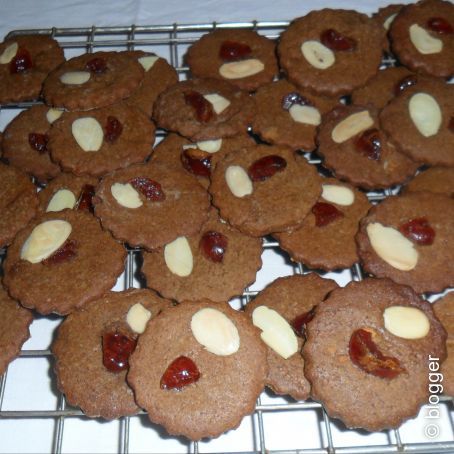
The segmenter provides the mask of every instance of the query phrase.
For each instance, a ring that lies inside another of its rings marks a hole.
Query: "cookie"
[[[321,191],[320,179],[314,166],[309,165],[303,157],[299,156],[288,147],[278,146],[257,145],[231,152],[217,164],[212,174],[209,190],[212,196],[212,202],[220,211],[221,218],[227,220],[230,224],[246,234],[253,236],[261,236],[297,227],[303,220],[319,196]]]
[[[168,301],[160,298],[153,292],[145,289],[130,289],[122,292],[110,292],[81,309],[70,314],[59,327],[56,338],[51,347],[55,360],[54,366],[59,390],[65,394],[66,400],[70,405],[81,408],[85,415],[91,417],[101,417],[109,420],[138,413],[140,409],[135,402],[132,390],[127,384],[126,379],[129,355],[134,348],[138,337],[144,329],[149,319],[154,317],[172,304]]]
[[[211,79],[193,79],[180,82],[164,91],[158,98],[154,107],[153,116],[158,126],[171,131],[177,132],[183,136],[195,141],[214,139],[231,136],[241,133],[246,133],[248,125],[252,122],[256,110],[253,98],[229,83],[221,80]]]
[[[311,12],[304,16],[293,20],[287,29],[282,33],[278,47],[279,61],[289,80],[298,87],[329,96],[338,96],[347,94],[355,88],[362,86],[377,72],[381,63],[384,38],[383,30],[377,24],[364,14],[349,10],[331,9],[325,9]]]
[[[140,85],[144,77],[144,69],[140,63],[126,52],[95,52],[74,57],[67,61],[49,74],[43,85],[43,95],[47,105],[73,110],[87,110],[110,105],[130,96]]]
[[[53,160],[59,163],[63,170],[79,175],[88,175],[98,177],[117,169],[126,167],[132,164],[142,162],[151,154],[154,140],[155,127],[145,114],[136,108],[121,103],[115,105],[93,110],[89,112],[65,112],[54,124],[50,132],[48,146]]]
[[[113,239],[109,233],[102,230],[98,220],[91,215],[80,211],[66,209],[60,212],[49,212],[36,218],[16,236],[8,251],[4,266],[4,276],[3,281],[11,296],[20,301],[23,306],[34,309],[41,314],[55,313],[65,315],[95,299],[113,287],[119,275],[123,272],[126,253],[124,247]]]
[[[380,26],[382,27],[385,34],[387,35],[390,27],[394,19],[401,10],[405,5],[403,4],[392,4],[379,8],[377,12],[372,15],[372,19]],[[391,51],[390,43],[387,37],[384,42],[384,46],[383,50],[388,53],[392,52]]]
[[[181,237],[159,249],[151,252],[144,252],[142,271],[146,278],[147,286],[154,289],[167,298],[171,298],[180,301],[196,301],[202,299],[207,299],[214,302],[224,302],[242,293],[244,288],[255,281],[257,271],[261,268],[262,241],[258,238],[253,238],[245,235],[232,228],[220,219],[216,209],[212,208],[208,218],[199,232],[194,235]]]
[[[32,312],[24,308],[9,296],[5,290],[0,285],[0,377],[5,372],[9,363],[19,355],[21,348],[24,343],[30,336],[29,327],[33,320]]]
[[[26,174],[11,166],[0,163],[0,179],[1,183],[0,198],[0,210],[2,214],[0,218],[0,247],[3,247],[11,243],[17,232],[23,228],[36,214],[38,205],[38,199],[35,187]]]
[[[432,310],[431,304],[420,299],[409,287],[396,284],[387,279],[367,279],[361,282],[351,282],[345,287],[334,290],[327,299],[318,305],[313,320],[306,326],[307,340],[303,350],[306,377],[311,382],[311,398],[321,402],[330,417],[339,418],[348,428],[361,428],[372,431],[396,428],[405,420],[416,416],[421,406],[429,401],[428,355],[442,359],[446,356],[445,344],[446,333]]]
[[[0,103],[6,103],[36,100],[40,97],[43,82],[49,73],[65,61],[63,51],[59,46],[58,42],[49,36],[41,35],[22,35],[11,37],[0,44]]]
[[[4,132],[3,145],[3,158],[6,158],[11,165],[18,168],[36,178],[40,183],[44,183],[53,178],[61,172],[60,167],[51,160],[47,145],[49,138],[49,131],[52,123],[62,112],[43,105],[35,105],[27,110],[23,111],[9,123]]]
[[[367,189],[379,189],[402,183],[414,175],[420,164],[415,162],[402,153],[388,138],[379,125],[377,109],[371,106],[367,107],[350,105],[338,107],[324,116],[318,132],[317,140],[319,145],[318,152],[324,159],[323,165],[334,172],[337,178],[346,180],[356,186]]]
[[[136,59],[143,67],[145,72],[143,80],[140,86],[126,100],[127,104],[137,107],[145,113],[148,117],[152,117],[153,105],[159,94],[172,85],[178,82],[178,75],[176,71],[165,59],[154,54],[141,51],[128,51],[127,54]]]
[[[109,229],[116,238],[126,242],[132,246],[142,246],[148,249],[155,249],[175,240],[178,236],[192,235],[199,231],[207,216],[210,205],[208,193],[192,176],[188,175],[180,169],[157,163],[150,163],[136,165],[110,173],[102,179],[96,191],[96,195],[93,201],[95,206],[95,213],[100,219],[104,228]]]
[[[442,298],[436,301],[433,306],[434,313],[439,319],[446,330],[448,335],[447,340],[447,359],[442,363],[440,372],[442,373],[443,377],[442,385],[443,387],[443,394],[450,396],[454,396],[454,293],[451,292],[447,294]]]
[[[452,145],[454,140],[452,109],[454,102],[454,85],[433,78],[419,81],[416,85],[408,88],[392,101],[380,112],[379,119],[383,129],[405,154],[415,161],[421,162],[431,165],[454,166],[454,153]]]
[[[306,90],[299,90],[292,84],[285,80],[280,80],[261,87],[255,94],[255,99],[257,106],[257,113],[252,125],[253,132],[259,135],[263,140],[272,144],[288,146],[293,149],[303,149],[308,152],[315,148],[316,130],[321,121],[321,115],[333,109],[338,103],[337,99],[314,95]]]
[[[452,198],[454,197],[454,167],[432,167],[416,175],[404,188],[404,192],[428,191],[435,193],[444,194]]]
[[[264,36],[259,35],[256,31],[247,29],[230,28],[226,29],[218,29],[206,34],[189,47],[186,56],[186,61],[194,78],[212,78],[227,81],[243,90],[252,91],[265,84],[271,82],[278,73],[278,68],[274,42]]]
[[[405,6],[395,18],[391,25],[389,33],[392,43],[393,52],[403,64],[412,70],[439,77],[450,78],[454,73],[454,61],[453,57],[454,51],[454,6],[451,2],[442,0],[424,0]]]
[[[366,195],[348,184],[334,179],[325,179],[322,184],[322,194],[300,226],[293,231],[277,233],[273,235],[278,241],[281,248],[288,252],[292,260],[303,263],[312,268],[327,270],[331,270],[350,267],[359,260],[356,250],[355,236],[358,230],[359,222],[367,213],[371,206]]]
[[[454,249],[451,238],[454,226],[454,200],[444,195],[425,192],[406,193],[405,195],[389,197],[378,205],[373,207],[361,222],[357,238],[358,252],[365,270],[379,277],[388,277],[396,282],[411,286],[417,293],[430,292],[439,292],[445,288],[454,286],[454,270],[452,266],[454,258]]]
[[[306,323],[309,323],[316,306],[334,289],[338,287],[335,281],[328,279],[324,279],[312,273],[307,275],[297,275],[278,278],[257,295],[257,297],[246,305],[245,312],[250,316],[257,327],[266,326],[262,333],[262,338],[267,346],[268,373],[266,383],[276,394],[289,395],[296,400],[303,400],[308,398],[310,393],[310,385],[304,374],[304,361],[301,355],[301,350],[305,340],[304,336]]]
[[[225,303],[216,305],[205,302],[187,302],[166,310],[149,322],[145,331],[140,337],[136,348],[130,359],[130,369],[127,379],[134,391],[137,403],[146,410],[151,421],[162,425],[170,435],[182,435],[192,440],[208,437],[217,437],[226,431],[237,427],[244,416],[253,413],[256,400],[263,389],[266,372],[266,349],[260,339],[258,330],[254,327],[245,314],[232,309]]]

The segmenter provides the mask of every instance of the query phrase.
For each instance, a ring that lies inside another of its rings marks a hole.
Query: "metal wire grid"
[[[402,443],[399,429],[388,431],[388,445],[336,446],[333,441],[332,422],[320,404],[312,401],[288,403],[263,404],[259,396],[254,414],[258,433],[258,445],[254,448],[253,453],[308,454],[351,454],[410,453],[425,453],[430,454],[454,452],[454,442]],[[58,40],[68,54],[74,49],[79,53],[110,48],[114,50],[152,49],[160,55],[168,58],[170,62],[176,69],[181,79],[187,77],[188,69],[184,64],[182,57],[186,46],[195,41],[203,34],[218,28],[241,28],[252,29],[272,39],[277,39],[280,33],[289,23],[288,21],[264,22],[253,21],[249,22],[218,22],[199,24],[176,24],[149,26],[66,28],[16,30],[9,33],[8,38],[18,35],[33,33],[49,35]],[[319,415],[317,428],[323,447],[318,449],[274,450],[267,449],[263,415],[267,413],[310,411],[315,409]],[[0,379],[0,419],[50,418],[55,420],[52,447],[52,452],[58,454],[62,452],[65,422],[66,418],[83,416],[82,411],[67,406],[64,395],[58,391],[57,405],[55,410],[44,410],[4,411],[2,407],[8,379],[8,371]],[[129,249],[124,278],[124,289],[133,287],[139,249]],[[130,417],[125,417],[120,419],[118,453],[125,454],[130,452]],[[441,396],[440,404],[447,407],[449,429],[454,430],[453,399]],[[39,357],[52,358],[49,348],[44,350],[21,350],[21,357]],[[378,201],[396,192],[397,188],[381,192],[368,194],[370,201]],[[355,264],[349,271],[351,280],[362,280],[363,273],[359,265]],[[15,103],[1,106],[0,109],[24,109],[36,103]],[[241,305],[247,304],[258,292],[246,289],[241,298]],[[310,271],[300,263],[293,263],[293,274],[304,274]],[[278,243],[264,238],[264,249],[280,250]],[[187,446],[187,452],[197,454],[199,450],[199,443],[190,441]],[[383,66],[391,66],[396,62],[390,57],[383,59]],[[310,163],[319,164],[320,160],[307,154]],[[2,262],[6,251],[0,251],[0,258]],[[158,137],[164,137],[164,131],[158,131]],[[244,454],[251,451],[240,451]]]

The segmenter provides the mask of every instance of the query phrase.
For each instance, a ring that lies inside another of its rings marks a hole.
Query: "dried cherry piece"
[[[226,236],[221,233],[214,231],[209,231],[204,233],[200,240],[199,246],[202,252],[206,258],[216,263],[222,262],[228,244],[228,240]]]
[[[428,18],[427,24],[428,28],[440,34],[451,34],[454,32],[453,28],[449,22],[445,19],[441,17],[434,17],[429,19]]]
[[[298,336],[303,337],[305,337],[305,331],[307,322],[308,323],[314,318],[315,314],[315,305],[312,309],[296,317],[291,321],[291,325]]]
[[[207,155],[202,152],[198,153],[199,149],[185,149],[181,155],[181,161],[184,168],[195,175],[205,177],[209,177],[211,173],[211,156]]]
[[[189,358],[185,356],[179,356],[168,366],[161,378],[160,383],[161,389],[174,389],[181,390],[183,387],[198,381],[200,377],[200,373],[195,363]]]
[[[343,212],[338,209],[333,205],[328,203],[322,202],[317,202],[312,208],[311,210],[315,217],[315,223],[317,227],[322,227],[328,225],[336,219],[340,217],[344,217]]]
[[[286,168],[287,164],[286,160],[282,157],[277,155],[269,155],[255,161],[248,169],[248,174],[252,181],[263,181],[273,176],[278,172],[282,171]]]
[[[353,51],[356,47],[356,41],[352,38],[343,35],[333,29],[327,29],[322,32],[320,37],[323,45],[335,51]]]
[[[235,61],[243,59],[250,56],[252,51],[250,47],[246,44],[234,41],[228,40],[222,43],[220,47],[219,53],[219,57],[224,61]]]
[[[294,104],[305,106],[303,105],[313,106],[313,103],[303,96],[298,93],[294,92],[291,92],[284,96],[283,96],[281,104],[283,109],[285,110],[289,110]]]
[[[435,231],[430,225],[428,221],[425,217],[412,219],[405,223],[399,226],[399,231],[405,236],[409,239],[416,243],[420,245],[432,245],[435,237]]]
[[[395,87],[394,91],[396,96],[398,95],[406,89],[416,84],[417,82],[417,76],[412,74],[401,79],[395,86]]]
[[[105,332],[102,337],[103,364],[109,371],[118,373],[129,368],[129,358],[136,346],[137,340],[119,332]]]
[[[381,378],[392,379],[396,377],[401,373],[407,371],[400,364],[399,360],[394,357],[383,355],[372,338],[372,334],[369,330],[363,329],[358,329],[352,333],[349,343],[349,354],[351,361],[365,372]]]
[[[197,118],[200,122],[205,123],[209,121],[214,115],[214,111],[211,103],[204,98],[203,95],[198,92],[194,91],[190,91],[185,93],[184,92],[184,96],[186,104],[192,106],[195,112]]]
[[[165,194],[163,190],[161,185],[157,182],[146,177],[136,177],[129,182],[136,190],[141,192],[148,200],[153,201],[161,201],[165,200]]]
[[[95,188],[93,185],[85,184],[82,189],[78,200],[76,204],[76,209],[80,211],[86,211],[94,213],[94,208],[92,200],[95,194]]]
[[[33,64],[30,53],[24,48],[19,48],[14,58],[10,61],[9,69],[11,74],[15,74],[24,72],[33,67]]]
[[[42,260],[42,264],[47,266],[52,265],[59,264],[66,261],[72,260],[77,254],[78,243],[74,240],[67,240],[63,245],[52,254],[48,257],[46,259]]]
[[[364,155],[373,160],[379,160],[381,155],[381,140],[379,130],[375,128],[372,128],[365,131],[355,139],[354,144],[357,149]]]
[[[104,137],[106,141],[110,143],[114,143],[120,136],[122,132],[123,128],[122,123],[114,116],[108,116],[106,124],[104,128]]]
[[[36,150],[39,154],[43,154],[47,152],[47,146],[49,139],[48,135],[46,134],[34,133],[29,133],[28,140],[31,147]]]
[[[107,68],[107,63],[105,59],[101,57],[95,57],[87,62],[85,66],[85,69],[93,73],[100,74],[106,72]]]

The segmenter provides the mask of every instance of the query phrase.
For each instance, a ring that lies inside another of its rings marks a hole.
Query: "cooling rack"
[[[348,430],[339,422],[330,418],[319,403],[311,401],[294,402],[265,391],[259,398],[253,415],[245,418],[239,428],[214,440],[197,442],[167,436],[161,428],[150,423],[145,413],[111,422],[86,419],[79,409],[67,405],[63,394],[58,391],[53,377],[50,345],[55,329],[61,321],[60,317],[37,317],[31,328],[32,337],[24,346],[19,358],[11,363],[6,373],[0,377],[0,453],[13,452],[41,452],[64,453],[70,452],[169,453],[235,452],[243,454],[250,453],[311,454],[454,453],[454,407],[452,398],[440,396],[437,405],[438,419],[427,419],[429,407],[423,407],[418,417],[403,424],[399,429],[370,434],[356,430]],[[288,25],[288,21],[270,22],[251,21],[247,22],[218,22],[199,24],[176,24],[149,26],[63,28],[16,30],[9,33],[8,37],[32,33],[50,35],[57,39],[68,57],[97,50],[126,50],[140,49],[153,52],[167,59],[176,69],[181,80],[189,76],[183,57],[188,46],[203,34],[217,28],[244,28],[253,29],[272,39],[277,39],[281,31]],[[272,239],[264,238],[263,269],[257,274],[257,282],[231,303],[236,308],[243,306],[269,283],[279,276],[312,272],[300,263],[293,263]],[[143,286],[138,271],[141,251],[129,247],[125,269],[114,290]],[[363,273],[357,263],[350,269],[329,273],[319,273],[343,285],[352,280],[362,280]],[[0,130],[22,109],[34,103],[16,103],[0,106]],[[375,202],[397,192],[399,188],[368,194],[370,201]],[[306,153],[306,158],[315,166],[321,162],[315,157]],[[391,66],[396,62],[389,56],[383,60],[383,66]],[[158,141],[166,134],[162,131],[158,131]],[[0,250],[0,261],[4,259],[6,252]]]

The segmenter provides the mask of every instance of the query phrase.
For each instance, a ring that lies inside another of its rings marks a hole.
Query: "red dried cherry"
[[[107,69],[107,64],[105,59],[100,57],[95,57],[87,62],[85,66],[86,70],[87,70],[93,73],[99,74],[104,73]]]
[[[109,116],[108,115],[106,124],[104,128],[104,137],[107,142],[112,143],[116,141],[122,133],[123,127],[120,121],[114,116]]]
[[[252,51],[250,47],[246,44],[234,41],[227,40],[222,43],[219,52],[219,57],[224,61],[235,61],[249,57]]]
[[[314,318],[315,314],[315,305],[312,309],[296,317],[291,321],[291,325],[298,336],[303,337],[305,337],[305,331],[307,323],[308,323]]]
[[[206,153],[201,152],[197,149],[185,149],[181,155],[181,161],[184,168],[195,175],[205,177],[209,177],[211,173],[211,156],[207,156]]]
[[[433,17],[428,20],[427,23],[428,28],[440,34],[452,34],[454,30],[453,29],[453,28],[449,22],[443,18],[439,17]]]
[[[315,223],[317,227],[322,227],[328,225],[336,219],[345,215],[333,205],[323,202],[317,202],[312,208],[311,210],[315,217]]]
[[[66,261],[72,260],[77,255],[77,251],[78,243],[74,240],[67,240],[63,245],[52,254],[41,262],[46,266],[59,264]]]
[[[208,259],[214,262],[218,263],[222,262],[225,252],[227,248],[228,240],[226,236],[221,233],[214,231],[205,232],[200,240],[199,246],[204,256]]]
[[[103,364],[109,371],[118,373],[129,368],[129,358],[136,346],[137,340],[118,332],[108,332],[103,334],[102,339],[103,360]]]
[[[197,118],[200,122],[205,123],[209,121],[214,115],[214,111],[211,103],[204,98],[203,95],[198,92],[194,91],[190,91],[185,93],[184,92],[184,96],[186,104],[191,106],[194,110]]]
[[[283,96],[281,105],[284,110],[289,110],[294,104],[305,106],[303,105],[313,106],[313,103],[298,93],[294,92],[291,92],[284,96]]]
[[[248,169],[248,174],[252,181],[263,181],[273,176],[278,172],[282,171],[286,168],[287,164],[286,160],[282,157],[277,155],[269,155],[255,161]]]
[[[356,41],[352,38],[343,35],[339,33],[333,29],[328,29],[323,31],[320,38],[323,45],[335,51],[351,51],[355,49],[356,45]]]
[[[423,217],[412,219],[405,223],[399,226],[399,231],[405,236],[409,239],[420,245],[429,245],[433,244],[434,239],[435,235],[435,231],[430,225],[427,219]]]
[[[354,143],[356,148],[364,155],[373,160],[379,160],[381,155],[381,141],[380,134],[378,129],[373,128],[365,131],[355,139]]]
[[[33,64],[30,53],[24,48],[19,48],[14,58],[10,61],[9,69],[11,74],[15,74],[24,72],[31,68],[32,68]]]
[[[372,338],[372,334],[369,330],[363,329],[358,329],[352,333],[349,343],[349,354],[351,361],[365,372],[381,378],[393,379],[406,370],[400,364],[399,360],[393,357],[383,355],[375,343]]]
[[[47,146],[49,139],[48,135],[46,134],[34,133],[29,133],[28,140],[31,147],[36,150],[39,154],[43,154],[47,152]]]
[[[395,85],[395,89],[394,91],[396,96],[398,95],[406,89],[416,84],[417,82],[417,76],[412,74],[407,76],[403,78]]]
[[[161,389],[174,389],[181,390],[183,387],[198,381],[200,377],[200,373],[195,363],[189,358],[185,356],[179,356],[168,366],[161,378],[160,383]]]
[[[76,205],[76,209],[80,211],[87,211],[93,213],[94,211],[92,200],[95,194],[95,186],[87,184],[83,186],[83,187]]]
[[[157,182],[148,178],[144,177],[137,177],[130,181],[130,183],[135,189],[143,194],[148,200],[153,201],[161,201],[165,200],[165,194],[163,190],[161,185]]]

